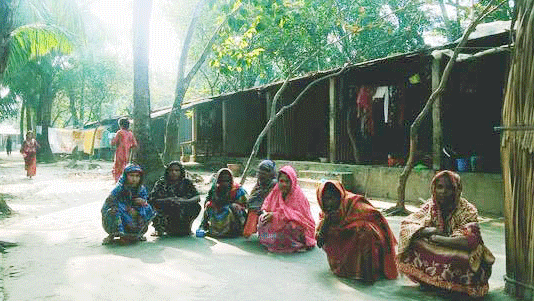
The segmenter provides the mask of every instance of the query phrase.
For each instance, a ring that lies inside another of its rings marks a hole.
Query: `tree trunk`
[[[4,0],[0,2],[0,81],[6,68],[9,54],[9,47],[10,39],[11,32],[13,28],[13,10],[14,0]]]
[[[187,63],[187,58],[191,43],[193,33],[200,14],[201,8],[204,4],[204,0],[199,0],[196,6],[184,40],[180,57],[177,76],[177,83],[175,91],[175,97],[172,109],[167,119],[165,135],[165,144],[163,158],[164,163],[180,159],[180,142],[179,131],[181,112],[181,106],[193,75],[191,75],[185,78],[185,67]],[[206,57],[203,57],[202,64]],[[199,62],[197,64],[200,68]],[[198,69],[194,71],[196,73]]]
[[[338,76],[343,73],[348,66],[346,63],[340,70],[334,73],[325,76],[315,80],[306,86],[298,96],[289,104],[282,107],[277,113],[276,108],[277,102],[281,95],[288,85],[289,80],[291,76],[290,74],[275,95],[272,101],[270,118],[264,128],[258,136],[251,153],[248,159],[244,169],[240,183],[242,185],[245,183],[250,165],[252,161],[256,156],[262,141],[265,136],[273,125],[275,121],[279,119],[286,111],[297,105],[310,89],[319,83],[325,80]]]
[[[160,158],[154,143],[152,143],[150,135],[150,101],[149,78],[149,59],[148,55],[149,43],[149,28],[152,4],[152,0],[134,0],[134,16],[133,20],[134,36],[133,44],[134,64],[134,133],[139,145],[135,160],[144,170],[145,185],[150,189],[159,177],[163,165]]]
[[[168,117],[166,125],[165,136],[165,143],[163,159],[166,164],[171,161],[180,159],[179,125],[181,114],[181,106],[190,83],[192,79],[196,74],[206,59],[211,51],[211,47],[227,20],[238,11],[239,6],[233,10],[219,26],[213,34],[210,40],[205,47],[200,57],[186,76],[184,76],[188,53],[190,46],[193,33],[197,22],[200,15],[201,9],[204,4],[205,0],[198,0],[192,19],[187,31],[182,50],[178,67],[177,84],[175,91],[175,98],[171,112]]]
[[[76,109],[76,97],[74,92],[71,87],[70,89],[69,87],[68,99],[69,97],[69,110],[71,114],[73,122],[73,126],[77,129],[80,125],[80,120],[78,117],[78,113]]]
[[[17,142],[22,143],[24,139],[23,140],[24,134],[24,119],[25,115],[26,107],[25,101],[23,101],[21,107],[19,125],[20,141]]]
[[[37,159],[43,162],[54,162],[55,160],[50,147],[48,136],[48,129],[51,122],[52,108],[54,97],[51,86],[48,86],[41,97],[38,120],[37,124],[41,126],[41,134],[36,136],[40,147],[37,154]]]

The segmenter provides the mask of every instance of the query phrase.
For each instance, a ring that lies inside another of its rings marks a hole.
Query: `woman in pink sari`
[[[290,166],[283,166],[278,173],[278,182],[266,198],[261,208],[263,213],[260,215],[258,225],[258,234],[260,243],[266,247],[271,252],[288,253],[312,249],[316,244],[315,235],[315,223],[311,214],[310,205],[306,197],[297,182],[297,175],[295,170]]]
[[[20,151],[24,158],[25,164],[25,169],[27,172],[27,177],[31,179],[32,177],[36,175],[36,154],[37,150],[40,146],[35,139],[32,131],[27,131],[26,138],[23,142]]]
[[[136,140],[133,134],[129,129],[129,122],[127,118],[120,118],[119,121],[120,130],[118,130],[115,136],[111,142],[111,145],[116,145],[117,148],[115,154],[114,164],[112,172],[116,183],[122,174],[125,167],[129,162],[130,150],[138,145]]]

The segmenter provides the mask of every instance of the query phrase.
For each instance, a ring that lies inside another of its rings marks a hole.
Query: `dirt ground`
[[[111,162],[94,161],[101,168],[85,169],[89,164],[84,162],[76,168],[67,167],[67,160],[51,164],[38,164],[36,178],[26,179],[21,154],[15,153],[8,157],[3,151],[0,155],[0,193],[15,212],[11,217],[0,219],[0,240],[15,242],[17,246],[8,248],[1,255],[0,300],[230,300],[453,300],[450,296],[424,291],[404,277],[393,280],[380,280],[370,285],[336,277],[330,272],[324,251],[317,248],[305,253],[282,255],[269,253],[258,244],[257,237],[218,240],[210,238],[156,238],[149,235],[154,229],[149,229],[146,242],[125,246],[101,244],[106,234],[101,226],[100,211],[103,201],[114,186],[111,174]],[[482,225],[483,238],[497,258],[490,281],[490,292],[485,300],[514,300],[503,293],[505,268],[504,227],[501,220],[485,219]],[[306,189],[314,217],[318,219],[319,211],[313,189]],[[197,185],[205,198],[210,172],[198,172],[206,181]],[[398,233],[401,217],[392,217],[387,219],[394,233]],[[393,203],[372,200],[377,207],[390,207]],[[249,192],[254,181],[250,178],[245,187]],[[194,223],[193,229],[198,228],[200,217]]]

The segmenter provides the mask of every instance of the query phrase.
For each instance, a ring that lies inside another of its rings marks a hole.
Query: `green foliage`
[[[221,35],[221,40],[214,48],[214,55],[208,64],[222,77],[217,92],[230,91],[268,83],[285,77],[288,72],[293,72],[297,75],[337,67],[348,61],[353,63],[386,56],[395,53],[411,51],[425,46],[422,37],[423,30],[430,24],[422,17],[419,8],[422,1],[415,0],[407,2],[402,0],[390,1],[360,0],[310,0],[290,1],[252,0],[244,1],[240,12],[228,22],[227,28]],[[211,9],[226,13],[232,2],[228,1],[222,3],[218,1]],[[301,64],[297,70],[293,70],[297,64]]]
[[[73,51],[73,44],[65,32],[58,27],[49,25],[37,24],[32,24],[19,27],[14,30],[11,35],[10,52],[7,65],[4,76],[8,77],[13,73],[15,73],[28,62],[49,54],[53,52],[68,54]]]
[[[418,0],[244,0],[238,13],[231,18],[213,48],[213,53],[206,68],[202,70],[204,76],[191,85],[201,94],[199,81],[208,82],[210,89],[205,89],[204,94],[223,93],[261,85],[284,79],[291,72],[295,76],[338,67],[347,62],[355,63],[418,50],[428,47],[423,38],[424,34],[432,33],[452,41],[459,37],[472,16],[490,0],[477,1],[473,8],[470,3],[453,0],[442,0],[449,13],[447,22],[439,7],[439,1]],[[229,0],[211,1],[204,24],[219,20],[221,16],[229,13],[235,1]],[[509,20],[511,13],[508,2],[499,11],[486,21],[502,19]],[[202,39],[197,40],[204,43]]]

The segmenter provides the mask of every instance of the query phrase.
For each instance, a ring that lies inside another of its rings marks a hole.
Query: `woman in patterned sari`
[[[447,291],[463,293],[475,297],[484,296],[488,291],[488,280],[491,274],[491,268],[495,259],[489,250],[484,245],[479,228],[477,208],[461,197],[462,186],[459,174],[449,171],[441,171],[433,178],[431,186],[432,198],[418,211],[405,218],[401,224],[398,263],[399,270],[412,280],[426,286],[436,287]]]
[[[237,237],[242,235],[246,216],[246,208],[247,192],[238,183],[234,183],[234,179],[231,170],[224,168],[219,170],[211,189],[209,191],[204,205],[205,209],[202,222],[201,221],[200,229],[206,231],[206,235],[213,237]]]
[[[339,181],[325,181],[317,189],[317,199],[322,210],[317,233],[317,244],[326,252],[331,270],[335,274],[342,277],[346,277],[373,282],[383,275],[389,279],[394,279],[398,276],[395,258],[395,249],[396,241],[387,221],[382,215],[365,197],[346,191]]]
[[[125,167],[121,176],[117,184],[105,201],[101,211],[103,228],[110,235],[104,239],[103,244],[111,243],[116,237],[125,242],[129,242],[145,240],[143,236],[148,229],[149,224],[155,215],[155,212],[147,201],[148,196],[146,188],[142,183],[142,177],[143,173],[140,166],[132,164]]]
[[[177,236],[189,235],[191,232],[191,224],[199,214],[202,207],[198,204],[200,200],[200,196],[192,181],[186,177],[186,173],[182,164],[178,161],[173,161],[167,165],[164,176],[159,179],[155,184],[149,196],[149,203],[159,212],[153,221],[153,225],[156,231],[154,236],[161,236],[165,234]]]
[[[36,154],[37,150],[40,146],[36,140],[34,136],[32,131],[27,131],[26,138],[23,142],[20,151],[24,159],[25,163],[25,169],[27,173],[27,177],[31,179],[32,177],[36,175]]]
[[[315,235],[315,222],[311,214],[310,205],[308,200],[298,184],[296,171],[290,166],[283,166],[278,173],[278,182],[271,191],[264,201],[262,207],[263,213],[259,216],[258,229],[259,242],[267,248],[269,252],[287,253],[303,251],[311,249],[316,245]]]

